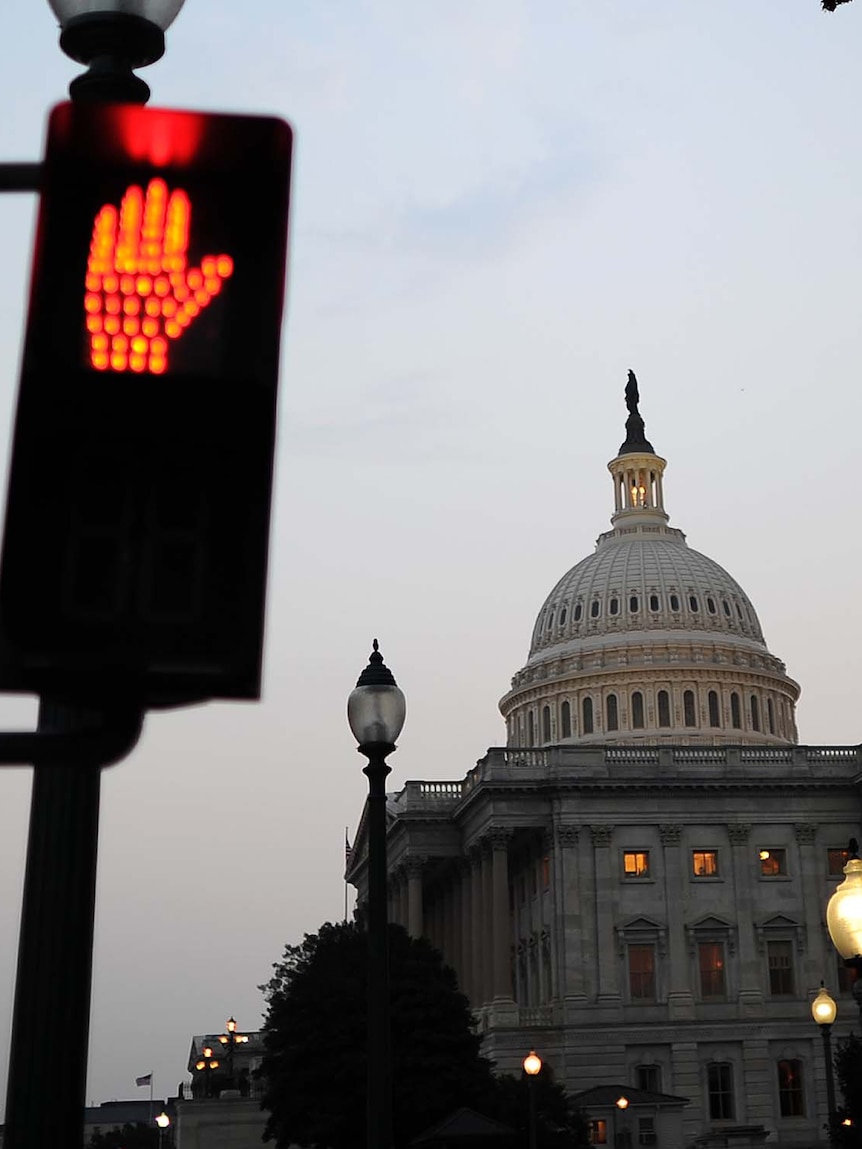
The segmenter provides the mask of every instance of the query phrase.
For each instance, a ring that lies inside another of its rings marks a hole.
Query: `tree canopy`
[[[830,1133],[830,1141],[841,1149],[862,1149],[862,1041],[854,1033],[838,1044],[834,1057],[835,1079],[843,1098],[843,1104],[838,1105]]]
[[[366,935],[356,924],[326,924],[299,945],[288,945],[271,981],[262,987],[268,1003],[264,1034],[266,1052],[260,1072],[265,1081],[263,1108],[270,1111],[265,1136],[280,1145],[319,1146],[329,1149],[362,1149],[365,1129],[367,948]],[[474,1031],[469,1003],[457,989],[455,974],[426,939],[411,939],[402,927],[389,926],[391,1029],[393,1080],[393,1129],[395,1145],[402,1145],[464,1104],[481,1110],[494,1091],[490,1062],[479,1054],[480,1038]]]
[[[834,11],[838,5],[849,2],[849,0],[822,0],[822,8],[828,11]]]
[[[105,1130],[98,1128],[94,1129],[84,1149],[157,1149],[159,1142],[159,1131],[156,1127],[141,1123],[127,1123],[123,1127]]]

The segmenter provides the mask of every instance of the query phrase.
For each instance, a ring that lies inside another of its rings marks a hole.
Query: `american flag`
[[[349,867],[352,861],[353,849],[350,844],[349,840],[347,827],[345,827],[345,866]]]

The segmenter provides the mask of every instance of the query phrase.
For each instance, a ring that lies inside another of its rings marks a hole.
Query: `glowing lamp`
[[[835,948],[845,961],[862,955],[862,860],[855,856],[849,858],[844,870],[845,879],[835,890],[827,905],[826,916],[828,932]]]
[[[837,1005],[826,989],[822,981],[820,990],[812,1002],[811,1009],[813,1020],[819,1025],[831,1025],[835,1020],[837,1013]]]
[[[203,1060],[198,1060],[195,1064],[195,1069],[200,1071],[204,1070],[206,1066],[206,1062]]]
[[[229,1039],[226,1035],[222,1035],[219,1037],[219,1041],[222,1045],[226,1045]]]
[[[233,1033],[236,1029],[237,1024],[236,1020],[231,1016],[226,1023],[226,1027],[229,1033]]]
[[[533,1077],[539,1074],[543,1064],[542,1060],[534,1050],[531,1050],[528,1055],[524,1058],[522,1065],[524,1072],[529,1076]]]
[[[393,747],[403,727],[406,715],[406,701],[391,672],[385,665],[375,638],[368,666],[364,669],[348,699],[348,722],[360,749],[364,746],[384,746]]]
[[[202,1051],[205,1058],[210,1058],[213,1053],[213,1049],[209,1046],[205,1046]]]
[[[629,1100],[624,1096],[620,1096],[615,1103],[615,1104],[619,1110],[623,1111],[628,1108],[629,1104]]]
[[[170,1126],[170,1117],[163,1111],[155,1117],[155,1123],[161,1130]]]

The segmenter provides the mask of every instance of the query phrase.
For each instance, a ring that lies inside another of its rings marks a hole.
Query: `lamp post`
[[[27,1149],[33,1145],[81,1145],[83,1140],[96,883],[101,764],[89,762],[74,763],[61,759],[41,762],[34,768],[7,1082],[4,1139],[5,1149]],[[72,100],[146,103],[150,88],[132,74],[132,69],[157,60],[164,52],[164,33],[185,0],[48,0],[61,25],[60,45],[66,53],[90,66],[90,71],[71,83]],[[38,729],[43,734],[68,733],[92,725],[94,714],[104,719],[111,712],[94,701],[88,710],[55,696],[40,698]],[[65,1043],[64,1070],[52,1083],[51,1105],[44,1104],[44,1050],[51,1048],[59,1031]]]
[[[48,0],[61,27],[60,46],[69,57],[88,66],[88,71],[75,78],[70,85],[70,95],[75,101],[146,103],[150,94],[149,86],[134,74],[134,70],[157,61],[165,52],[164,32],[182,9],[184,0],[88,0]]]
[[[347,710],[349,726],[358,744],[358,751],[369,760],[363,770],[368,778],[368,908],[367,919],[368,953],[367,1146],[371,1149],[390,1149],[392,1141],[392,1101],[391,1092],[387,910],[386,778],[390,771],[386,759],[394,750],[406,716],[406,701],[393,676],[384,663],[375,638],[369,660],[348,700]]]
[[[531,1050],[522,1062],[523,1069],[528,1078],[529,1108],[529,1149],[537,1149],[537,1127],[535,1085],[536,1079],[541,1071],[543,1062],[535,1050]]]
[[[155,1117],[155,1122],[159,1130],[158,1141],[159,1149],[162,1149],[165,1133],[171,1124],[170,1117],[163,1111]]]
[[[834,1076],[831,1047],[831,1028],[837,1014],[837,1005],[826,989],[822,980],[820,990],[812,1002],[811,1011],[813,1019],[820,1027],[822,1032],[826,1070],[828,1121],[828,1129],[832,1129],[835,1116],[835,1099]]]
[[[210,1098],[212,1090],[211,1079],[212,1075],[220,1066],[220,1061],[215,1055],[213,1047],[209,1045],[205,1045],[201,1051],[202,1055],[196,1062],[194,1068],[203,1074],[204,1088],[204,1094],[205,1098]]]
[[[620,1119],[621,1129],[617,1133],[617,1123],[616,1118],[614,1123],[615,1131],[615,1149],[629,1149],[629,1138],[628,1129],[625,1120],[625,1114],[630,1102],[623,1094],[616,1100],[615,1105],[620,1115]]]
[[[227,1032],[219,1036],[218,1040],[227,1051],[228,1063],[228,1073],[230,1080],[230,1088],[236,1088],[234,1077],[234,1050],[236,1045],[249,1042],[248,1036],[236,1032],[237,1022],[232,1016],[226,1022]]]
[[[848,851],[848,861],[844,868],[844,881],[838,885],[828,902],[826,912],[827,928],[833,944],[844,961],[845,966],[855,970],[856,976],[853,985],[853,995],[862,1016],[862,936],[862,860],[858,855],[858,843],[855,838],[850,840]]]

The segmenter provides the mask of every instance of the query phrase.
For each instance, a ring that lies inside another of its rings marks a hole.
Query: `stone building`
[[[613,490],[612,530],[600,536],[595,552],[562,576],[537,615],[528,659],[499,705],[507,728],[506,746],[489,750],[465,776],[448,781],[411,781],[387,799],[391,919],[434,941],[454,968],[475,1012],[488,1055],[505,1071],[515,1070],[530,1047],[539,1051],[570,1091],[586,1098],[596,1140],[677,1149],[690,1145],[813,1144],[825,1140],[826,1072],[820,1032],[810,1016],[810,1002],[823,980],[840,1004],[836,1036],[851,1029],[856,1007],[824,926],[825,904],[842,875],[847,843],[859,824],[859,748],[798,746],[794,712],[800,689],[767,646],[753,605],[740,586],[717,562],[689,548],[681,531],[669,526],[664,497],[665,462],[646,439],[632,375],[626,440],[609,466]],[[347,875],[362,905],[366,889],[365,817],[363,813]],[[610,1099],[627,1091],[638,1099],[626,1112],[623,1135]]]

